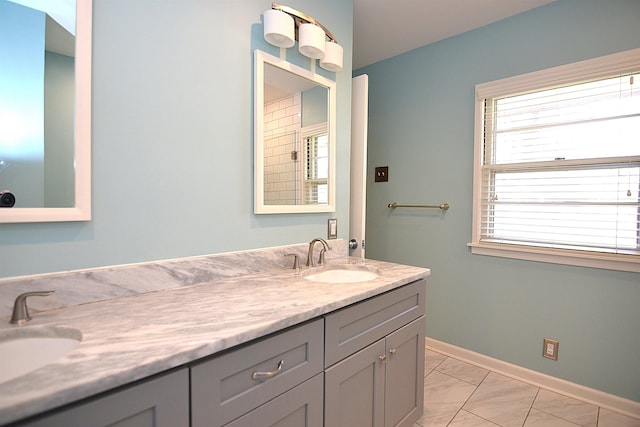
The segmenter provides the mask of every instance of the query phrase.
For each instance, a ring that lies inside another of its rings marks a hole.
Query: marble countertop
[[[333,284],[317,283],[304,279],[305,270],[282,270],[248,275],[173,289],[151,292],[35,314],[28,326],[0,325],[0,333],[9,329],[43,328],[61,326],[79,329],[83,336],[80,346],[54,362],[28,374],[0,384],[0,425],[8,423],[70,403],[194,361],[232,347],[311,319],[428,276],[430,269],[371,260],[344,257],[330,260],[326,267],[315,267],[314,272],[340,264],[361,264],[378,269],[379,277],[368,282]]]

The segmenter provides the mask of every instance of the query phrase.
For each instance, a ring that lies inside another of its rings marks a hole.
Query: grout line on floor
[[[595,424],[589,424],[595,427],[605,426],[601,422],[601,418],[602,406],[598,405],[561,393],[556,392],[518,378],[488,369],[484,367],[439,352],[432,349],[426,348],[430,351],[444,357],[431,369],[424,375],[425,381],[428,376],[434,372],[445,375],[461,382],[475,387],[473,391],[457,410],[451,419],[446,422],[446,426],[450,426],[463,410],[470,414],[491,424],[500,427],[500,425],[491,420],[476,414],[464,408],[469,401],[476,393],[480,386],[484,384],[490,373],[494,373],[517,381],[535,388],[536,392],[530,404],[525,418],[523,422],[523,427],[531,415],[534,409],[551,417],[573,425],[580,426],[575,422],[545,410],[535,408],[535,404],[542,390],[547,390],[580,402],[590,404],[596,407],[595,418]],[[482,378],[477,385],[448,373],[438,370],[448,359],[452,359],[467,365],[486,370],[487,372]],[[415,423],[415,427],[427,427],[423,424]],[[631,416],[632,425],[637,426],[633,421],[635,418]],[[629,417],[627,415],[619,414],[625,417]],[[617,413],[617,411],[611,411]]]

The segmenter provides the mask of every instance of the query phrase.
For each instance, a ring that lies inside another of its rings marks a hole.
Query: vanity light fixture
[[[312,23],[303,23],[298,27],[299,45],[299,52],[306,56],[313,59],[321,59],[324,57],[325,49],[325,32],[319,27]]]
[[[264,19],[264,37],[267,42],[277,47],[286,48],[292,47],[298,39],[300,53],[312,59],[319,59],[321,67],[329,71],[336,72],[341,71],[343,66],[343,49],[338,43],[334,35],[325,27],[313,18],[299,11],[277,3],[272,3],[272,9],[265,11],[263,15]]]
[[[329,41],[325,43],[325,52],[324,56],[320,61],[320,66],[328,71],[337,72],[341,71],[343,66],[343,48],[335,41]]]
[[[271,9],[264,12],[264,37],[266,41],[273,45],[278,47],[289,48],[295,44],[295,24],[293,18],[280,10],[275,9]]]

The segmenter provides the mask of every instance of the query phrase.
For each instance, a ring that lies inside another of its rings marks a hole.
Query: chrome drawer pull
[[[252,373],[252,379],[255,380],[259,380],[259,381],[268,379],[274,377],[280,373],[282,372],[283,365],[284,361],[280,360],[278,363],[276,370],[264,372],[258,371]]]

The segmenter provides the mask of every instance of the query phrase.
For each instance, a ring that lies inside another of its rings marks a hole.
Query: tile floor
[[[619,427],[640,427],[640,419],[635,419],[534,386],[458,360],[427,349],[425,357],[424,406],[424,415],[413,427]]]

